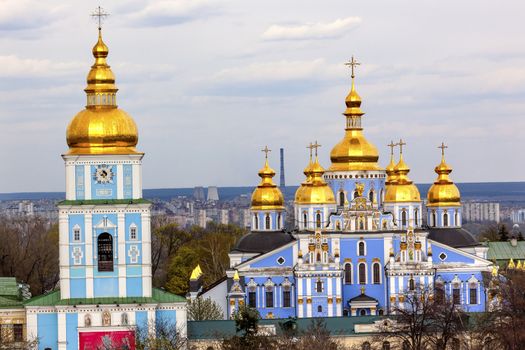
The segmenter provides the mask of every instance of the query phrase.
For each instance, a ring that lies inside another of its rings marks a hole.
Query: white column
[[[126,236],[125,217],[125,213],[119,212],[117,215],[118,225],[117,223],[118,245],[118,249],[117,253],[118,259],[118,277],[119,293],[119,297],[127,297],[126,284],[126,249],[125,240]],[[117,171],[121,172],[121,169]]]
[[[27,340],[30,341],[37,339],[38,335],[38,320],[36,312],[31,311],[26,309],[26,323],[27,321],[26,328]]]
[[[398,279],[398,293],[403,294],[405,290],[404,285],[404,278],[403,276],[399,276]]]
[[[152,293],[152,279],[151,256],[151,216],[149,208],[146,213],[141,213],[142,225],[142,271],[143,297],[151,297]]]
[[[61,298],[66,299],[70,298],[70,292],[69,249],[69,218],[67,213],[59,209],[59,258],[60,280]]]
[[[58,323],[58,350],[67,350],[66,325],[66,315],[63,311],[59,311],[57,315]]]
[[[342,296],[342,287],[341,289],[342,278],[337,278],[336,280],[335,278],[336,286],[336,299],[338,298],[341,298],[341,303],[337,303],[337,302],[335,299],[336,309],[336,316],[342,316],[342,307],[343,303]]]
[[[85,195],[85,199],[88,200],[92,199],[91,194],[91,180],[92,182],[91,175],[91,166],[87,164],[85,165],[84,166],[84,183]]]
[[[186,336],[187,334],[187,323],[186,325],[187,315],[186,308],[185,306],[181,308],[176,310],[176,330],[180,332],[180,336],[181,336],[183,340]]]
[[[75,165],[71,164],[66,160],[65,173],[66,171],[65,177],[66,175],[66,200],[75,200],[76,198],[76,178]]]
[[[93,237],[94,235],[92,221],[92,213],[87,213],[84,215],[85,235],[85,250],[86,272],[86,298],[94,298],[94,290],[93,271],[94,267],[93,250]]]
[[[133,185],[132,196],[133,199],[138,199],[142,198],[142,189],[141,185],[142,181],[142,172],[141,165],[139,164],[133,164],[132,167],[132,181]]]
[[[117,177],[116,182],[117,180],[116,186],[117,184],[117,199],[123,199],[124,197],[123,192],[124,194],[124,183],[123,178],[124,180],[123,171],[123,165],[121,164],[117,164],[116,167],[117,173]]]
[[[335,303],[336,305],[336,300],[334,300],[333,295],[332,289],[333,278],[329,277],[327,277],[327,297],[332,299],[332,303],[331,304],[327,304],[328,310],[328,317],[332,317],[333,315],[333,308]]]
[[[149,309],[147,312],[148,327],[153,335],[155,335],[155,310],[153,309]]]
[[[297,300],[301,299],[303,303],[303,304],[296,303],[297,307],[297,316],[301,319],[304,315],[304,304],[306,301],[303,297],[303,279],[299,277],[298,276],[296,285],[297,287]]]
[[[312,306],[311,302],[309,303],[308,304],[308,299],[312,300],[311,299],[311,278],[309,277],[307,278],[306,279],[306,292],[307,300],[305,301],[306,303],[306,316],[308,317],[312,317]]]

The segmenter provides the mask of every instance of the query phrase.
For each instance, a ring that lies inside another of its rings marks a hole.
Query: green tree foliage
[[[173,253],[168,262],[166,289],[175,294],[186,294],[189,289],[189,278],[193,269],[199,264],[203,272],[203,280],[204,286],[209,285],[224,276],[225,271],[229,265],[229,259],[228,254],[238,240],[246,231],[234,225],[223,225],[211,223],[206,229],[196,227],[192,228],[189,232],[191,239],[185,243]]]
[[[192,321],[213,320],[221,320],[224,316],[222,311],[218,304],[209,298],[198,297],[192,301],[188,305],[188,319]]]

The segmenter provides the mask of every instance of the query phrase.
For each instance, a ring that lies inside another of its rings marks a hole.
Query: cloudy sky
[[[104,38],[110,49],[109,61],[117,78],[119,106],[132,114],[140,130],[139,150],[144,151],[144,188],[208,186],[240,186],[256,184],[263,157],[260,149],[266,144],[272,149],[271,164],[278,170],[278,147],[285,147],[287,184],[298,184],[307,161],[306,143],[317,139],[323,146],[320,151],[322,165],[329,167],[329,152],[344,134],[344,99],[349,89],[349,71],[343,64],[353,54],[362,62],[357,73],[357,86],[363,101],[365,135],[379,148],[383,167],[388,161],[389,140],[406,139],[406,160],[412,169],[410,177],[417,182],[429,182],[436,178],[432,168],[440,161],[437,146],[444,140],[449,146],[447,159],[454,168],[453,179],[459,182],[520,181],[524,179],[525,82],[524,1],[389,1],[230,0],[118,1],[100,0],[100,5],[112,14],[104,25]],[[85,78],[93,59],[90,51],[96,40],[96,25],[89,15],[97,4],[91,1],[54,1],[0,0],[0,192],[61,191],[64,187],[64,167],[60,155],[66,151],[65,129],[70,119],[85,106]]]

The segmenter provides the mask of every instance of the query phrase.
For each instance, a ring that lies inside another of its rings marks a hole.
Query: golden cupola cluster
[[[67,128],[67,141],[69,148],[68,154],[137,154],[136,146],[138,141],[138,134],[137,127],[133,119],[123,110],[118,108],[116,102],[116,94],[118,90],[115,84],[115,77],[106,60],[109,50],[102,38],[100,26],[98,40],[92,51],[95,61],[90,70],[87,77],[87,86],[85,90],[87,97],[87,104],[85,109],[80,112],[72,119]]]
[[[258,174],[261,178],[261,182],[257,186],[252,194],[251,203],[251,210],[284,210],[284,198],[282,193],[276,184],[272,180],[276,173],[269,165],[268,160],[268,154],[269,150],[266,146],[263,151],[266,153],[266,158],[264,167],[260,170]]]
[[[435,167],[435,171],[438,175],[437,179],[430,188],[427,195],[428,206],[454,206],[458,207],[461,205],[459,188],[450,180],[449,175],[452,171],[452,168],[445,162],[444,149],[448,147],[443,144],[439,147],[442,151],[441,163]]]
[[[315,144],[310,144],[310,158],[308,166],[305,168],[304,173],[306,175],[306,179],[298,188],[295,195],[295,204],[336,204],[334,193],[328,184],[324,181],[323,176],[325,169],[320,164],[318,159],[317,150],[319,146],[316,141]],[[312,161],[312,148],[316,148],[315,161]]]
[[[355,78],[354,69],[359,63],[352,57],[351,61],[346,64],[352,67],[352,83],[350,92],[345,99],[346,109],[344,113],[346,120],[345,137],[332,150],[330,154],[331,164],[329,171],[356,171],[381,170],[378,164],[379,155],[376,147],[367,140],[363,134],[363,129],[361,123],[361,119],[364,114],[360,108],[362,100],[355,88]]]
[[[386,187],[385,199],[385,203],[408,202],[417,202],[421,201],[419,191],[416,185],[409,179],[408,174],[410,170],[403,157],[403,147],[405,144],[401,139],[398,145],[400,148],[400,157],[398,162],[395,166],[389,178],[390,178],[389,183]]]

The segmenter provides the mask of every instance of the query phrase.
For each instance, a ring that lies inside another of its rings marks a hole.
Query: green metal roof
[[[59,202],[58,205],[96,205],[103,205],[126,204],[150,204],[151,202],[145,199],[101,199],[97,200],[64,200]]]
[[[488,242],[488,247],[487,260],[510,260],[511,258],[515,260],[520,260],[525,259],[525,241],[517,241],[517,246],[512,246],[510,242]]]
[[[234,336],[236,333],[235,320],[209,320],[207,321],[189,321],[187,324],[188,338],[193,340],[202,339],[213,339]],[[358,317],[327,317],[321,318],[325,323],[326,327],[334,336],[341,335],[347,336],[356,334],[354,329],[356,324],[371,324],[375,321],[379,320],[381,316],[360,316]],[[259,326],[274,325],[277,333],[278,334],[282,333],[279,324],[292,320],[290,319],[264,319],[259,321]],[[305,331],[311,324],[313,318],[300,318],[295,320],[298,331]]]
[[[44,295],[38,296],[29,300],[24,304],[27,306],[56,306],[79,305],[92,305],[101,304],[105,305],[110,304],[126,304],[173,303],[186,302],[186,298],[153,287],[152,297],[128,297],[122,298],[116,297],[82,298],[60,299],[60,291],[58,290]]]
[[[0,296],[20,297],[19,296],[19,290],[17,282],[15,277],[0,277]]]

